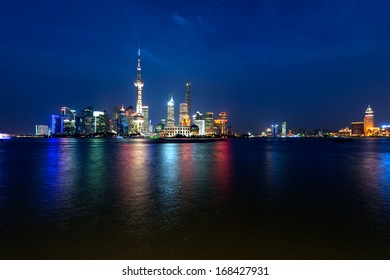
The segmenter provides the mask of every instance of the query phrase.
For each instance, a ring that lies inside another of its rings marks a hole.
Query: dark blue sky
[[[49,124],[51,114],[59,112],[61,106],[67,106],[78,111],[87,106],[110,112],[115,105],[135,105],[136,96],[133,81],[136,77],[137,47],[141,43],[142,59],[142,76],[145,82],[143,103],[150,106],[150,113],[154,124],[166,116],[167,95],[173,93],[177,105],[185,99],[185,82],[191,80],[193,111],[227,111],[234,130],[240,132],[248,131],[259,132],[271,124],[286,121],[288,128],[300,127],[334,129],[349,126],[351,121],[360,121],[368,104],[375,110],[376,126],[390,122],[390,1],[236,1],[35,1],[2,1],[0,5],[0,88],[1,92],[0,113],[0,132],[32,133],[36,124]]]

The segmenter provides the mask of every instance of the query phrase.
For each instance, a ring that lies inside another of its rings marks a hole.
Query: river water
[[[386,259],[390,258],[390,139],[355,139],[351,141],[335,142],[323,139],[232,139],[221,141],[186,143],[163,143],[133,139],[13,139],[0,142],[0,258],[5,259]]]

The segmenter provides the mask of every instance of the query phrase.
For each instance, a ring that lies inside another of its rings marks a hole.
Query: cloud
[[[148,60],[161,65],[167,67],[171,68],[172,67],[171,63],[170,63],[162,57],[158,56],[148,49],[142,48],[141,49],[141,56]]]
[[[173,20],[175,23],[181,27],[185,28],[189,26],[190,22],[190,21],[183,17],[177,14],[174,14],[173,16]]]

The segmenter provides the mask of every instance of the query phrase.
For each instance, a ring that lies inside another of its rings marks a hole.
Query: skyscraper
[[[228,131],[227,130],[228,115],[227,112],[222,112],[219,114],[219,118],[215,120],[215,123],[218,129],[220,134],[222,135],[226,135]]]
[[[364,134],[365,136],[369,136],[372,135],[374,126],[374,112],[370,106],[371,105],[369,105],[365,112],[364,119]]]
[[[137,78],[134,82],[134,86],[136,87],[137,99],[136,106],[136,110],[134,118],[135,129],[137,133],[143,131],[144,115],[143,117],[142,110],[142,89],[144,85],[144,82],[141,76],[140,48],[138,48],[138,59],[137,74]]]
[[[61,115],[63,118],[63,129],[62,133],[69,135],[73,135],[75,133],[76,127],[75,123],[76,117],[76,111],[64,106],[64,107],[61,108]]]
[[[89,135],[94,133],[93,120],[93,107],[91,106],[86,108],[81,111],[81,125],[80,134],[82,134]]]
[[[55,135],[62,134],[64,133],[64,124],[63,119],[65,118],[61,115],[53,115],[55,114],[51,115],[51,133]]]
[[[281,136],[284,137],[288,136],[287,135],[286,124],[286,122],[282,122],[282,132]]]
[[[214,133],[214,125],[213,112],[206,112],[205,115],[205,131],[207,135],[210,135]]]
[[[191,88],[191,83],[187,82],[186,85],[186,100],[188,111],[188,115],[191,119],[192,114],[191,116],[191,90],[190,86]]]
[[[170,99],[167,104],[167,127],[173,127],[175,126],[174,113],[174,105],[173,94],[172,96],[171,94]]]
[[[149,133],[149,106],[142,106],[142,114],[144,117],[143,128],[143,132],[148,133]]]
[[[103,111],[93,111],[93,129],[94,133],[102,133],[106,132],[106,120],[105,115],[107,114]]]
[[[180,111],[179,126],[190,126],[190,122],[188,112],[188,108],[187,103],[180,103]]]

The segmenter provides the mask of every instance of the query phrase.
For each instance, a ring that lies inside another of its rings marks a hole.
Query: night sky
[[[78,111],[88,106],[111,113],[115,105],[135,105],[136,95],[133,83],[136,76],[138,43],[141,45],[142,76],[144,80],[143,103],[149,105],[151,118],[154,124],[166,117],[168,94],[174,94],[176,115],[178,120],[179,103],[185,100],[185,82],[192,82],[192,111],[212,111],[216,114],[227,110],[234,132],[262,132],[268,126],[286,121],[288,129],[300,127],[337,130],[350,125],[351,121],[362,121],[364,112],[369,103],[375,112],[375,125],[390,124],[390,1],[271,1],[122,1],[1,1],[0,8],[0,132],[17,133],[33,133],[35,124],[50,124],[50,114],[59,114],[62,105]]]

